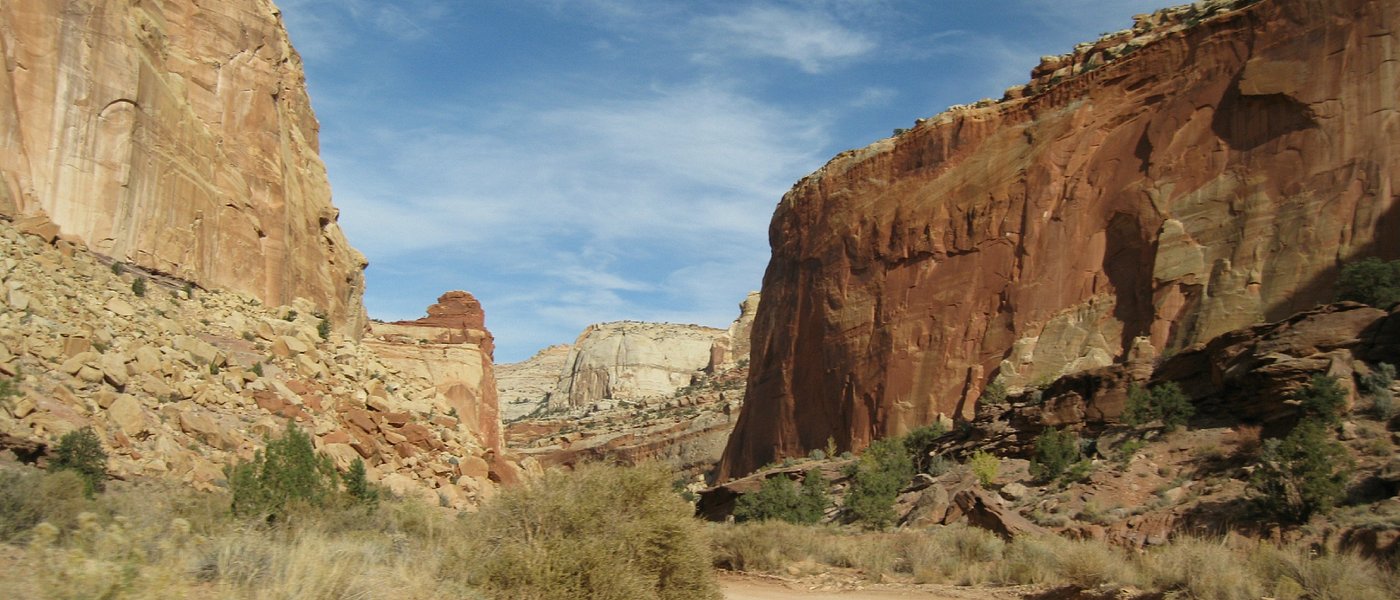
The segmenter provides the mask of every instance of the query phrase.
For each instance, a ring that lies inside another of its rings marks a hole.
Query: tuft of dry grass
[[[90,502],[81,497],[81,483],[69,474],[47,475],[32,469],[0,470],[0,526],[15,533],[0,541],[0,595],[27,598],[181,599],[205,598],[261,600],[270,598],[386,600],[557,598],[715,598],[718,594],[702,524],[692,518],[692,508],[670,491],[671,474],[658,467],[632,469],[587,467],[574,474],[551,474],[535,485],[504,492],[474,516],[461,516],[412,500],[386,500],[375,511],[359,505],[302,510],[276,526],[232,518],[226,496],[202,494],[168,485],[116,486]]]
[[[1262,543],[1184,538],[1143,553],[1134,553],[1094,540],[1073,540],[1055,536],[1022,536],[1007,543],[986,531],[960,525],[888,533],[862,532],[847,528],[772,524],[715,525],[716,566],[737,570],[780,573],[798,563],[810,571],[813,565],[862,569],[867,579],[878,580],[893,577],[918,583],[1074,585],[1081,588],[1128,587],[1164,593],[1173,598],[1204,600],[1252,600],[1262,597],[1326,600],[1348,598],[1366,600],[1397,597],[1400,583],[1395,573],[1351,554],[1316,554],[1297,546],[1279,547]]]

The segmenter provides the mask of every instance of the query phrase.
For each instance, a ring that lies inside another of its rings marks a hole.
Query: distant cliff
[[[1014,390],[1143,354],[1166,354],[1256,321],[1278,319],[1331,297],[1339,263],[1361,255],[1400,256],[1400,209],[1395,188],[1400,181],[1400,4],[1378,0],[1211,1],[1139,17],[1134,27],[1042,61],[1029,85],[1009,90],[1005,99],[956,108],[867,148],[841,154],[784,196],[769,227],[772,249],[755,326],[746,401],[719,470],[721,479],[744,474],[779,457],[803,454],[833,438],[843,451],[949,416],[968,419],[983,387],[997,377]]]
[[[327,313],[339,331],[357,336],[363,327],[363,256],[350,247],[339,227],[323,163],[318,156],[318,126],[307,96],[300,58],[290,44],[277,8],[268,0],[105,2],[94,0],[27,0],[0,4],[0,181],[0,215],[46,215],[63,234],[106,256],[199,283],[253,295],[268,306],[287,305],[300,296]]]

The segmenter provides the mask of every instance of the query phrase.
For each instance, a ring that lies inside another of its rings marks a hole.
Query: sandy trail
[[[929,600],[1021,600],[1026,590],[1022,588],[998,588],[994,589],[928,585],[887,585],[873,584],[857,589],[823,589],[819,586],[765,577],[726,573],[720,576],[721,588],[727,600],[877,600],[901,598],[909,598]]]

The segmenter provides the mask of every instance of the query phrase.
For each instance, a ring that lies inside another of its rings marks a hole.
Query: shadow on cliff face
[[[1113,315],[1123,325],[1120,343],[1123,349],[1131,348],[1134,339],[1148,333],[1153,319],[1153,289],[1152,266],[1154,262],[1155,249],[1154,236],[1143,229],[1141,216],[1120,212],[1113,216],[1106,227],[1107,245],[1103,263],[1103,269],[1117,294]]]
[[[1264,308],[1264,320],[1270,322],[1283,320],[1296,313],[1317,305],[1336,301],[1337,285],[1342,265],[1371,256],[1386,260],[1400,260],[1400,235],[1395,235],[1391,232],[1400,232],[1400,197],[1397,197],[1388,211],[1378,219],[1374,230],[1376,234],[1373,241],[1361,247],[1350,256],[1325,269],[1299,285],[1297,290],[1291,297]]]
[[[1289,133],[1317,127],[1317,123],[1311,109],[1305,104],[1285,94],[1280,93],[1253,95],[1244,95],[1240,89],[1241,74],[1236,76],[1219,102],[1212,124],[1213,131],[1234,150],[1246,152]]]

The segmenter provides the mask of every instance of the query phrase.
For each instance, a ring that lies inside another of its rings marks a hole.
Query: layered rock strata
[[[527,360],[516,363],[497,364],[495,368],[499,402],[503,421],[512,421],[531,415],[544,406],[546,400],[554,390],[565,368],[572,346],[565,344],[560,344],[543,349]]]
[[[607,400],[638,400],[670,396],[679,389],[690,384],[697,374],[708,366],[715,340],[725,334],[724,330],[699,326],[662,323],[616,322],[589,326],[578,338],[565,361],[565,368],[548,400],[548,409],[552,411],[583,409]]]
[[[365,322],[362,304],[364,257],[348,244],[339,226],[324,166],[318,155],[318,125],[308,100],[300,58],[290,44],[277,8],[268,0],[105,2],[94,0],[25,1],[0,4],[0,194],[0,214],[50,220],[64,237],[84,243],[97,253],[212,288],[222,288],[251,296],[270,306],[289,304],[299,296],[329,316],[338,331],[358,337]]]
[[[1277,319],[1330,298],[1339,263],[1362,256],[1400,257],[1400,212],[1394,187],[1400,170],[1400,62],[1396,55],[1400,5],[1379,0],[1266,0],[1258,2],[1210,2],[1139,18],[1134,28],[1042,62],[1031,85],[1009,91],[1005,100],[956,108],[893,138],[839,156],[794,186],[777,207],[770,229],[772,252],[756,322],[746,403],[720,467],[720,477],[739,476],[779,457],[801,455],[833,438],[841,450],[862,448],[873,438],[896,434],[945,416],[970,419],[983,386],[998,377],[1013,390],[1126,360],[1140,346],[1165,354],[1259,320]]]
[[[501,423],[492,360],[493,338],[485,326],[485,316],[480,304],[471,294],[463,291],[451,291],[444,294],[428,310],[428,316],[418,320],[389,323],[371,322],[370,337],[363,341],[380,359],[419,380],[431,382],[435,401],[447,406],[451,417],[465,421],[491,451],[499,453],[501,449]]]

